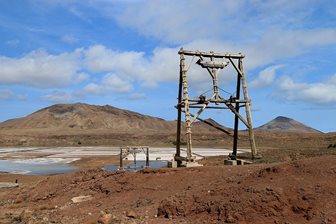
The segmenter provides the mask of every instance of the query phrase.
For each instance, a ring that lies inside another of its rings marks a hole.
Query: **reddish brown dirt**
[[[324,156],[283,163],[273,164],[253,165],[237,167],[223,166],[213,166],[194,168],[168,169],[149,169],[138,172],[114,172],[97,169],[83,170],[67,174],[50,176],[39,179],[39,183],[31,184],[26,184],[15,189],[0,189],[0,223],[105,223],[147,223],[285,223],[289,224],[312,223],[336,223],[336,156]],[[71,202],[72,197],[91,195],[91,200],[78,203]]]

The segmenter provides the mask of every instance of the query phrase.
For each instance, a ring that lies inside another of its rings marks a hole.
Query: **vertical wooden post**
[[[134,163],[134,167],[135,171],[136,169],[137,164],[136,166],[137,163],[136,158],[136,154],[135,149],[133,149],[133,153]]]
[[[121,147],[120,149],[120,169],[123,169],[123,157],[122,152],[123,154],[123,150]]]
[[[176,146],[176,156],[180,157],[180,153],[181,137],[181,120],[182,112],[181,108],[182,98],[182,84],[183,80],[182,76],[183,70],[182,61],[184,61],[184,57],[182,53],[180,56],[180,73],[179,82],[178,97],[177,112],[178,110],[177,121],[177,127]],[[180,166],[181,161],[177,160],[178,164],[176,165]]]
[[[191,141],[191,123],[189,107],[189,100],[188,89],[186,72],[187,72],[185,68],[185,61],[184,54],[181,54],[181,66],[182,76],[183,96],[183,101],[185,112],[186,131],[187,151],[187,162],[191,162],[191,156],[192,158],[191,151],[192,146]]]
[[[252,123],[252,119],[250,109],[250,102],[248,96],[246,81],[244,74],[244,72],[242,60],[241,59],[239,65],[242,76],[241,78],[243,90],[244,98],[247,101],[245,109],[246,109],[246,113],[247,121],[249,125],[248,129],[249,131],[249,139],[251,150],[253,160],[257,154],[257,150],[256,148],[254,135]]]
[[[237,157],[238,139],[239,120],[239,117],[236,115],[235,114],[234,126],[233,151],[231,160],[232,159],[236,159]],[[237,101],[239,98],[240,100],[240,92],[241,80],[241,76],[238,71],[237,77],[236,96]],[[235,110],[239,113],[240,106],[238,102],[236,102],[235,105]],[[238,69],[241,69],[241,67],[240,67],[242,63],[241,62],[242,59],[239,59],[238,62]]]
[[[147,167],[151,166],[149,164],[149,147],[146,147],[146,167]]]

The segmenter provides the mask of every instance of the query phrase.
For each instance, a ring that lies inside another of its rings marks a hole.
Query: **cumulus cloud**
[[[12,58],[1,56],[0,59],[0,84],[16,84],[23,85],[46,88],[51,87],[59,87],[69,85],[75,80],[84,79],[83,74],[79,73],[81,67],[81,63],[80,59],[81,55],[81,49],[78,49],[70,53],[63,53],[59,55],[52,55],[42,50],[32,52],[20,58]]]
[[[301,21],[304,20],[313,28],[320,27],[320,24],[316,24],[311,15],[315,13],[315,10],[322,10],[318,2],[301,0],[294,1],[288,0],[272,1],[254,0],[253,2],[242,0],[231,1],[213,0],[204,1],[202,0],[186,1],[182,0],[160,1],[148,1],[143,0],[139,1],[124,2],[117,7],[115,3],[107,1],[102,1],[103,7],[96,5],[92,6],[105,15],[114,18],[121,26],[133,29],[144,36],[154,37],[161,41],[176,44],[183,44],[200,39],[213,38],[234,40],[237,42],[243,42],[248,39],[248,40],[261,38],[271,28],[275,28],[281,29],[290,27],[292,30],[304,28]],[[312,10],[301,10],[303,5]],[[336,6],[333,2],[330,7]]]
[[[95,45],[90,47],[85,51],[86,65],[90,71],[97,72],[103,72],[117,70],[121,73],[123,73],[130,76],[135,75],[134,73],[137,69],[141,69],[145,62],[144,59],[144,52],[139,52],[131,51],[119,52],[109,49],[102,45]]]
[[[146,94],[144,93],[134,93],[130,95],[129,95],[128,99],[131,100],[141,100],[146,99]]]
[[[106,75],[105,76],[102,81],[103,87],[112,92],[127,92],[131,90],[132,88],[132,86],[130,82],[129,82],[125,79],[123,79],[116,75],[111,73]]]
[[[179,57],[178,52],[179,48],[161,47],[155,48],[150,57],[143,52],[135,52],[131,51],[127,52],[116,52],[102,45],[94,45],[85,51],[85,61],[87,69],[93,72],[112,72],[118,75],[119,79],[131,81],[140,81],[142,87],[149,88],[156,88],[160,82],[178,82],[179,74]],[[196,58],[192,61],[192,57],[186,57],[186,63],[189,68],[190,64],[190,74],[189,81],[192,86],[202,85],[207,81],[211,82],[211,78],[206,70],[195,64],[197,60]],[[232,79],[232,76],[226,76],[221,76],[221,80],[227,81]]]
[[[129,80],[120,78],[119,76],[112,73],[107,73],[103,78],[100,83],[90,83],[83,88],[83,89],[79,91],[79,94],[84,95],[90,94],[95,95],[105,95],[109,93],[125,93],[131,91],[133,87],[130,81]]]
[[[13,92],[9,90],[0,90],[0,99],[2,100],[11,98],[13,96]]]
[[[336,29],[331,29],[326,28],[324,29],[296,30],[297,31],[290,30],[274,29],[270,29],[261,39],[256,42],[244,44],[240,46],[244,51],[248,58],[246,65],[250,69],[256,68],[260,66],[269,64],[280,59],[289,58],[297,56],[311,51],[315,48],[332,44],[336,44]]]
[[[155,37],[166,42],[179,43],[185,43],[198,38],[214,37],[220,32],[222,23],[218,22],[218,19],[222,18],[223,14],[231,15],[236,12],[240,4],[239,1],[222,1],[212,0],[208,1],[196,0],[192,2],[186,1],[178,1],[175,0],[166,2],[158,1],[144,1],[132,2],[132,4],[125,4],[123,9],[116,13],[110,14],[106,11],[109,15],[113,17],[118,21],[120,25],[132,28],[136,30],[145,36]],[[223,13],[223,8],[226,8],[225,13]]]
[[[12,91],[7,89],[0,89],[0,100],[10,100],[14,99],[19,100],[25,100],[29,97],[27,95],[21,94],[16,94]]]
[[[252,81],[249,85],[249,87],[255,88],[259,88],[271,85],[274,81],[276,77],[275,74],[278,69],[284,66],[285,65],[273,65],[275,66],[271,66],[261,71],[256,79]]]
[[[78,42],[78,38],[77,38],[74,36],[69,34],[65,34],[67,35],[62,36],[61,40],[66,43],[69,44],[73,44]]]
[[[8,40],[6,43],[7,45],[15,47],[15,46],[19,45],[20,41],[16,39],[12,39],[14,40]]]
[[[74,102],[78,99],[76,95],[74,93],[61,91],[54,91],[49,94],[40,97],[40,98],[46,101],[54,103],[69,103]]]
[[[175,80],[177,68],[178,68],[178,60],[177,49],[173,48],[155,48],[151,57],[146,57],[144,52],[127,51],[121,52],[114,51],[102,45],[93,45],[85,51],[85,60],[87,69],[93,72],[113,72],[119,75],[119,79],[126,80],[128,79],[141,81],[143,86],[150,87],[155,87],[159,81],[170,81]]]
[[[285,98],[286,100],[293,101],[300,101],[313,103],[320,104],[325,104],[336,103],[336,73],[327,80],[323,82],[313,83],[300,83],[296,82],[288,76],[283,76],[278,80],[279,84],[279,89],[280,91],[278,95]]]

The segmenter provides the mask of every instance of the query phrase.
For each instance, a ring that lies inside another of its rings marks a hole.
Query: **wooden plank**
[[[257,152],[254,135],[252,123],[252,118],[250,110],[250,103],[246,103],[246,110],[245,108],[246,113],[247,121],[249,125],[248,126],[249,135],[249,139],[251,150],[252,157],[253,159],[257,156]],[[242,60],[240,60],[240,68],[242,72],[242,76],[241,78],[243,90],[244,99],[249,101],[248,96],[246,80],[244,74],[244,72]]]
[[[232,154],[234,158],[231,159],[236,159],[237,157],[238,139],[239,118],[237,115],[236,115],[235,114],[234,127],[233,152]],[[236,90],[236,98],[239,99],[240,97],[240,96],[241,76],[239,72],[241,72],[238,68],[236,69],[238,73],[237,77]],[[239,112],[240,106],[238,102],[236,102],[235,109],[239,114]],[[235,66],[235,65],[231,59],[230,58],[231,63]],[[241,61],[241,59],[239,59],[239,62]],[[239,67],[240,63],[238,65]]]
[[[241,70],[240,71],[240,67],[239,69],[230,57],[229,59],[230,61],[233,66],[240,76],[243,76],[243,74]]]
[[[182,111],[181,113],[182,95],[182,81],[183,83],[182,73],[183,69],[184,69],[182,65],[182,60],[184,60],[184,56],[182,55],[180,55],[180,73],[179,82],[178,97],[178,101],[177,108],[178,112],[177,117],[177,125],[176,142],[176,155],[180,156],[180,151],[181,133],[181,119]],[[179,163],[178,165],[180,165]]]
[[[207,57],[224,58],[233,58],[235,59],[244,58],[245,56],[241,54],[233,54],[223,53],[207,52],[195,51],[185,50],[182,48],[181,48],[178,53],[181,54],[183,54],[189,56],[200,56]]]
[[[217,129],[218,130],[219,130],[229,135],[229,136],[233,136],[232,133],[231,133],[223,128],[222,128],[218,126],[214,125],[211,123],[198,117],[196,119],[204,123]],[[192,113],[191,115],[193,116]]]

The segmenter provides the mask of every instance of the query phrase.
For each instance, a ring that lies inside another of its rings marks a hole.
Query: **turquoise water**
[[[131,164],[124,165],[123,169],[126,170],[141,170],[145,168],[146,162],[147,161],[137,161],[136,166],[135,168],[134,163],[129,163]],[[151,168],[154,168],[167,167],[167,161],[150,161],[149,164]],[[111,170],[109,171],[118,170],[119,168],[119,166],[111,165],[110,165],[102,167],[106,170]]]
[[[14,173],[19,174],[36,175],[40,175],[57,174],[64,173],[77,169],[77,167],[73,166],[68,166],[62,163],[43,163],[33,162],[35,163],[30,162],[11,160],[0,160],[0,173]]]

